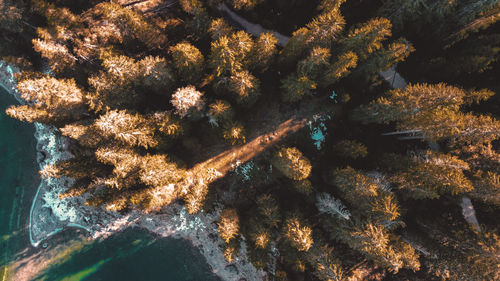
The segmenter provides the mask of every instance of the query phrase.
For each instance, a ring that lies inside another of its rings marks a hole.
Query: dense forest
[[[266,271],[270,280],[500,280],[500,217],[500,97],[494,93],[500,91],[500,2],[493,0],[181,0],[0,0],[0,58],[19,68],[18,89],[25,104],[10,107],[6,114],[23,121],[57,126],[61,136],[70,139],[72,158],[42,169],[41,177],[72,177],[75,183],[60,197],[84,196],[89,206],[125,213],[136,208],[151,214],[174,202],[182,202],[189,213],[221,211],[218,227],[227,261],[231,263],[244,242],[253,265]],[[291,38],[282,45],[273,32],[250,34],[221,9],[222,4],[245,19]],[[408,81],[408,87],[396,88],[379,73],[392,67]],[[473,208],[472,220],[462,213],[465,208]]]

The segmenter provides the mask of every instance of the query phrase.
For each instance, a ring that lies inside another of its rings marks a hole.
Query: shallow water
[[[174,281],[193,280],[218,280],[211,272],[202,255],[186,241],[173,239],[159,239],[140,229],[130,229],[116,234],[106,239],[95,241],[88,240],[82,230],[64,231],[45,241],[46,247],[32,248],[29,242],[28,225],[29,208],[39,182],[37,172],[34,127],[9,118],[4,113],[8,106],[16,101],[0,87],[0,281],[13,280],[62,280],[66,281],[87,280],[135,280],[170,280]]]

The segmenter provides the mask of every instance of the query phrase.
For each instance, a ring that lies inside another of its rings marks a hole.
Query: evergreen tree
[[[363,226],[357,227],[351,232],[347,234],[345,238],[350,247],[360,251],[368,258],[372,260],[393,272],[397,273],[402,268],[408,268],[414,271],[419,270],[420,266],[417,255],[411,246],[396,236],[390,235],[383,226],[369,223]]]
[[[243,125],[239,122],[235,121],[232,121],[224,123],[223,130],[223,136],[226,141],[232,145],[236,145],[245,143],[246,142],[245,131]]]
[[[308,251],[307,256],[308,263],[315,269],[313,273],[319,280],[330,281],[338,281],[343,280],[343,272],[340,263],[337,259],[333,257],[333,248],[326,245],[316,246],[318,245],[313,245],[313,247]]]
[[[382,97],[366,106],[362,106],[358,111],[354,113],[354,118],[369,122],[388,123],[396,121],[399,130],[410,130],[421,132],[427,138],[433,141],[445,139],[468,143],[479,143],[492,141],[499,137],[500,127],[500,122],[492,117],[483,115],[477,116],[470,113],[462,113],[459,108],[468,101],[466,97],[468,93],[461,89],[443,84],[432,85],[422,84],[409,85],[405,90],[398,89],[390,91],[386,97]]]
[[[276,168],[281,172],[287,177],[294,180],[298,181],[306,179],[310,174],[312,168],[310,162],[297,148],[293,147],[283,147],[278,151],[276,152],[272,160],[272,165]]]
[[[260,83],[258,79],[247,71],[239,71],[237,72],[233,72],[233,75],[230,76],[228,84],[228,90],[235,95],[235,99],[237,103],[242,105],[249,106],[253,105],[256,101],[260,94]]]
[[[221,237],[226,243],[228,243],[234,238],[238,235],[239,227],[239,219],[237,214],[235,210],[233,209],[226,209],[221,213],[220,220],[218,223],[218,230]]]
[[[114,111],[109,111],[105,114],[100,116],[95,122],[95,126],[99,129],[102,135],[107,138],[114,139],[129,146],[141,146],[145,148],[157,146],[158,142],[154,135],[155,128],[148,119],[138,114],[131,114],[123,110],[122,111],[112,110]]]
[[[244,9],[249,10],[261,3],[265,1],[263,0],[230,0],[229,2],[234,9],[239,10]]]
[[[411,159],[404,166],[404,160],[390,160],[386,161],[398,171],[389,179],[399,188],[403,190],[405,195],[415,199],[434,198],[439,198],[441,194],[448,194],[455,195],[471,191],[474,189],[469,179],[465,176],[464,172],[470,169],[467,163],[453,156],[428,151]]]
[[[278,205],[275,198],[274,198],[269,194],[265,194],[257,197],[257,210],[260,215],[264,218],[263,221],[268,227],[272,228],[276,228],[281,221],[281,217]]]
[[[372,199],[379,194],[380,188],[376,181],[360,172],[357,171],[350,167],[347,168],[336,170],[331,173],[331,178],[329,179],[329,183],[334,184],[342,193],[344,198],[351,204],[361,206],[365,206],[371,203]]]
[[[144,208],[148,211],[157,210],[164,206],[168,205],[178,198],[182,193],[180,186],[181,186],[185,177],[185,171],[181,169],[164,155],[147,155],[142,157],[139,175],[140,181],[151,188],[145,190],[146,194],[144,202],[142,202]]]
[[[76,84],[75,80],[71,79],[58,79],[50,77],[44,77],[40,78],[23,80],[18,83],[18,88],[22,99],[29,103],[27,105],[13,106],[7,110],[7,114],[18,119],[29,122],[35,122],[56,123],[60,121],[79,119],[82,114],[86,112],[84,93]]]
[[[173,76],[169,67],[164,58],[152,57],[147,57],[140,61],[136,61],[130,57],[124,56],[106,56],[102,64],[105,69],[99,75],[91,76],[88,81],[92,91],[90,92],[89,97],[90,107],[96,111],[102,111],[119,108],[130,107],[138,101],[145,98],[145,94],[148,90],[153,92],[166,91],[173,80]]]
[[[327,48],[330,48],[332,43],[338,38],[344,27],[345,21],[338,9],[332,9],[324,12],[319,15],[315,18],[309,23],[307,25],[308,30],[306,42],[310,44]]]
[[[254,42],[250,36],[250,35],[243,31],[237,31],[239,32],[232,33],[231,36],[223,36],[211,44],[211,52],[209,60],[209,64],[215,72],[215,76],[228,76],[247,68],[250,62],[250,57],[251,52],[254,47]]]
[[[386,0],[380,12],[385,15],[389,14],[399,33],[405,28],[411,28],[411,31],[420,32],[430,25],[435,27],[425,36],[434,37],[438,43],[453,43],[466,37],[471,33],[486,28],[500,19],[498,13],[500,6],[497,1],[469,1],[463,0],[450,2],[445,0],[435,1],[421,0],[417,1],[399,0]]]
[[[211,34],[212,40],[215,41],[222,37],[223,36],[229,36],[233,31],[232,27],[223,19],[222,18],[218,18],[211,21],[210,28],[209,30]]]
[[[295,74],[291,74],[285,78],[282,82],[281,88],[283,92],[282,93],[282,97],[283,101],[291,103],[299,101],[305,97],[314,95],[317,85],[313,80],[306,76],[296,76]]]
[[[225,123],[230,122],[234,117],[234,110],[232,109],[231,104],[226,101],[222,100],[217,100],[213,103],[212,103],[208,106],[209,108],[208,115],[209,113],[209,120],[213,125],[218,126]]]
[[[313,246],[314,242],[312,236],[312,229],[304,224],[296,217],[291,217],[286,220],[285,225],[284,234],[293,247],[299,251],[303,251],[306,252]]]
[[[271,64],[272,64],[277,53],[277,45],[278,39],[271,33],[262,33],[257,39],[253,48],[250,55],[250,61],[251,59],[250,65],[258,70],[262,72],[267,70]]]
[[[337,57],[335,61],[328,69],[322,78],[322,83],[325,87],[333,84],[350,73],[350,70],[356,67],[358,61],[358,57],[353,51],[349,51],[342,54]]]
[[[391,32],[391,23],[388,19],[382,18],[375,18],[362,25],[351,29],[346,37],[340,43],[345,52],[351,51],[355,52],[360,59],[364,60],[372,53],[382,48],[382,42],[392,35]]]
[[[366,146],[359,142],[354,140],[343,140],[334,145],[334,149],[336,153],[342,157],[347,158],[357,159],[358,158],[363,158],[367,156],[368,155],[368,151]]]
[[[304,27],[295,31],[290,39],[285,46],[280,52],[279,57],[279,62],[284,66],[289,67],[293,64],[304,54],[307,49],[308,45],[307,40],[308,29]]]
[[[197,113],[203,109],[205,104],[203,98],[203,93],[198,91],[192,86],[182,88],[178,89],[172,96],[171,102],[176,110],[176,114],[183,118],[187,116],[191,116]]]
[[[14,2],[7,0],[3,0],[5,1],[0,2],[0,25],[2,29],[6,29],[12,32],[19,32],[23,29],[22,22],[22,11]]]
[[[324,48],[320,47],[314,47],[311,51],[308,57],[298,63],[297,70],[299,76],[303,76],[310,77],[313,81],[318,81],[325,71],[330,67],[330,63],[329,63],[331,55],[329,49]]]
[[[204,58],[200,51],[195,47],[188,43],[180,43],[170,48],[172,53],[173,63],[174,66],[177,71],[179,78],[188,83],[195,83],[200,80],[203,73],[204,63]]]

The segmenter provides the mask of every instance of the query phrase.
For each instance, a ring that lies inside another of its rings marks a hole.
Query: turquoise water
[[[16,101],[0,87],[0,281],[21,280],[19,276],[27,280],[65,281],[96,280],[110,281],[117,280],[125,281],[170,280],[174,281],[193,280],[219,280],[212,274],[202,255],[186,241],[173,239],[159,239],[141,229],[130,229],[114,235],[104,240],[90,241],[82,230],[64,231],[46,240],[46,248],[34,248],[30,247],[27,225],[30,205],[36,191],[38,183],[34,130],[33,126],[25,124],[5,116],[5,109]]]
[[[5,109],[11,104],[17,102],[0,87],[0,254],[0,265],[4,265],[10,261],[12,255],[23,247],[29,239],[27,229],[27,220],[29,213],[29,202],[33,197],[38,185],[38,180],[36,176],[36,155],[34,133],[34,129],[32,125],[28,125],[11,119],[5,115]],[[3,274],[0,267],[0,277]]]

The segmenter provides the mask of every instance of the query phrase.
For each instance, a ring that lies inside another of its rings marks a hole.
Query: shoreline
[[[230,264],[226,262],[222,249],[224,242],[218,235],[216,222],[219,216],[220,210],[210,213],[201,212],[194,215],[189,215],[184,207],[177,203],[173,204],[162,209],[161,213],[151,214],[146,214],[136,211],[132,211],[126,214],[120,214],[86,206],[82,197],[60,200],[57,196],[73,182],[70,178],[62,178],[56,179],[41,179],[31,205],[29,217],[29,235],[31,245],[35,248],[47,239],[69,228],[83,229],[89,233],[93,240],[106,237],[130,227],[136,227],[144,229],[155,235],[164,238],[173,238],[186,240],[202,254],[213,273],[223,280],[262,280],[266,275],[262,270],[258,270],[248,261],[245,242],[241,241],[241,250],[234,262]],[[47,165],[71,157],[67,149],[69,140],[57,135],[57,128],[35,123],[35,133],[37,156],[37,161],[40,169]],[[0,60],[0,85],[19,102],[23,103],[16,88],[14,75],[18,70]]]

